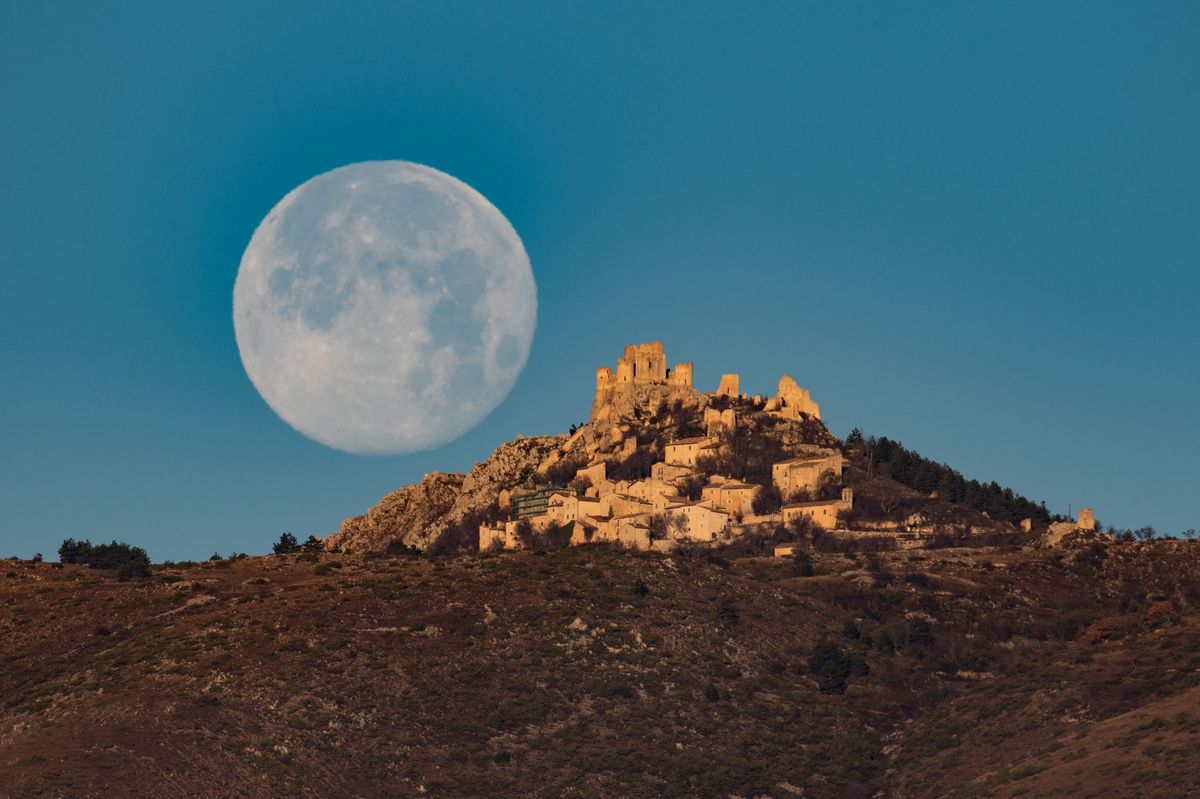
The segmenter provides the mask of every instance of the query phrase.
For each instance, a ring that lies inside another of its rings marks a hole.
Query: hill
[[[111,571],[10,561],[0,566],[0,795],[8,797],[235,796],[830,797],[1189,796],[1200,792],[1200,544],[1161,541],[1144,544],[1101,542],[1064,550],[1003,547],[870,553],[812,552],[812,575],[804,558],[733,558],[702,552],[646,554],[599,546],[436,559],[313,554],[156,567],[148,580],[118,580]]]
[[[330,551],[364,554],[413,549],[441,554],[477,550],[488,545],[519,549],[532,535],[558,529],[574,545],[600,541],[662,551],[697,543],[723,545],[744,536],[769,533],[780,542],[797,538],[796,522],[852,534],[879,535],[920,547],[931,538],[1043,532],[1055,519],[1044,507],[997,485],[968,480],[951,468],[921,457],[888,438],[864,438],[857,430],[843,443],[829,432],[810,393],[785,374],[772,397],[742,393],[737,374],[725,374],[715,392],[694,389],[690,361],[668,370],[660,341],[628,346],[615,371],[601,366],[589,421],[565,434],[515,438],[465,474],[432,472],[419,483],[398,488],[361,516],[350,517],[324,543]],[[525,513],[512,503],[528,497],[535,512]],[[547,497],[551,491],[563,494],[556,509]]]

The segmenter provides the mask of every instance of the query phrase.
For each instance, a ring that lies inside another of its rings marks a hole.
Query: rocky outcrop
[[[425,550],[453,525],[461,522],[473,513],[490,507],[502,489],[511,489],[530,479],[540,462],[566,442],[567,436],[521,437],[501,445],[487,460],[475,464],[468,474],[435,472],[425,476],[420,483],[407,485],[385,496],[364,515],[347,518],[336,533],[324,540],[328,550],[352,553],[383,552],[395,544]]]
[[[434,472],[425,476],[419,483],[407,485],[385,496],[364,515],[345,519],[337,533],[326,539],[326,549],[347,552],[383,552],[394,543],[424,549],[443,526],[442,521],[460,495],[464,479],[463,474]]]
[[[456,522],[475,510],[487,508],[495,502],[501,489],[512,489],[525,483],[548,455],[559,450],[568,441],[568,435],[519,437],[498,447],[488,459],[475,464],[463,480],[459,495],[446,515],[446,522]]]

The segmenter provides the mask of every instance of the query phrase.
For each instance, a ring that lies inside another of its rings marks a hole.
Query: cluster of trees
[[[63,540],[58,552],[60,562],[64,564],[83,564],[95,569],[114,570],[121,579],[141,578],[149,576],[150,561],[146,551],[142,548],[115,541],[93,545],[89,540],[77,540],[70,538]]]
[[[992,518],[1016,524],[1026,517],[1046,523],[1058,518],[1050,513],[1044,502],[1037,503],[995,482],[985,483],[967,479],[955,469],[922,456],[885,437],[865,437],[857,427],[846,439],[847,448],[862,450],[869,473],[882,473],[909,487],[926,494],[936,491],[939,497],[951,502],[961,503]]]
[[[280,555],[293,554],[302,552],[313,553],[319,553],[325,548],[322,541],[314,535],[310,535],[301,545],[291,532],[283,532],[278,541],[272,546],[274,554]]]

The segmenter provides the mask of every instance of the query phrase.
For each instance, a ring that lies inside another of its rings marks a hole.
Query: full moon
[[[285,421],[304,435],[336,449],[363,454],[397,454],[431,448],[455,439],[479,423],[507,396],[527,360],[536,322],[536,287],[524,245],[508,221],[485,197],[461,181],[430,167],[403,161],[356,163],[316,176],[288,193],[260,223],[243,255],[234,289],[233,311],[236,340],[246,372],[265,401]]]

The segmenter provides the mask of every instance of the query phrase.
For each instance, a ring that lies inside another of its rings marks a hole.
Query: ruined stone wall
[[[728,408],[722,411],[710,407],[705,409],[703,419],[706,430],[706,435],[713,437],[724,435],[732,435],[736,428],[736,417],[733,408]]]
[[[718,387],[715,393],[720,396],[738,397],[739,393],[739,374],[722,374]]]
[[[785,374],[781,378],[778,385],[775,401],[772,405],[771,410],[777,409],[780,414],[788,418],[798,418],[800,414],[806,414],[820,419],[820,406],[811,399],[811,393],[797,384],[794,379]]]

